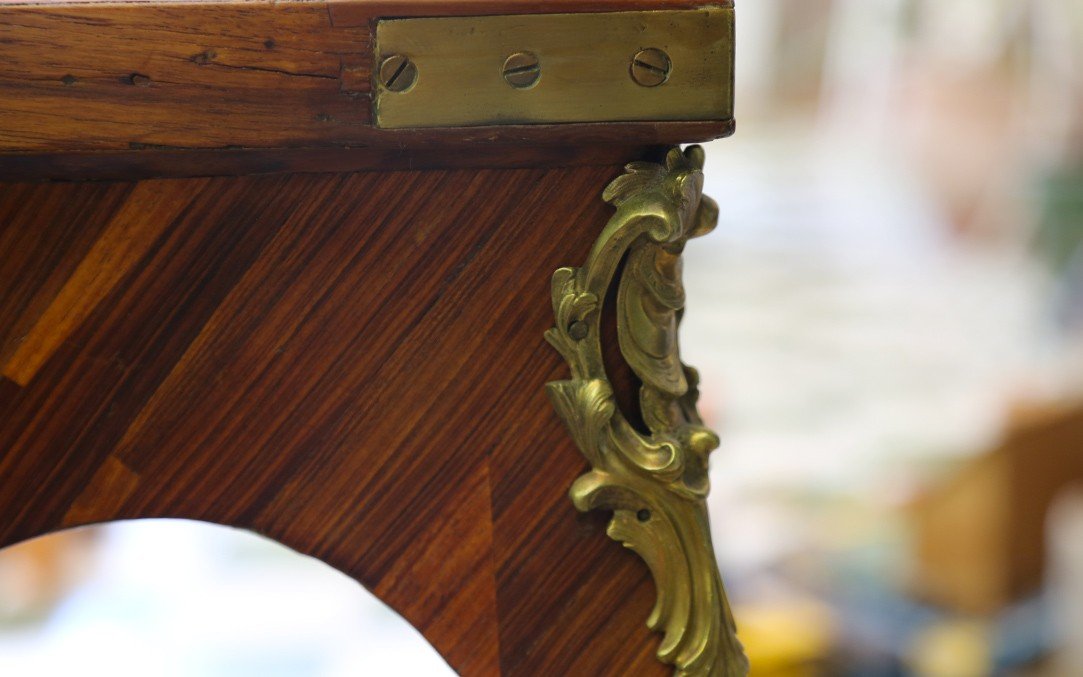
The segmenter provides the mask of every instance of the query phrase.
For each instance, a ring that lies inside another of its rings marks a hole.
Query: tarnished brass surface
[[[505,16],[396,19],[379,21],[376,30],[376,63],[399,54],[417,67],[417,80],[407,91],[394,91],[377,81],[374,102],[377,127],[396,128],[580,122],[728,120],[733,117],[734,9],[721,7],[695,10]],[[537,77],[527,88],[508,84],[504,63],[516,53],[537,56]],[[669,69],[654,85],[645,87],[632,62],[645,50],[668,57]]]
[[[593,469],[572,484],[571,497],[578,510],[604,509],[615,512],[607,534],[643,556],[656,582],[658,600],[647,622],[650,628],[665,634],[657,656],[682,675],[745,676],[748,668],[721,581],[712,547],[705,500],[709,489],[707,455],[718,446],[718,437],[703,425],[696,409],[698,375],[679,358],[677,332],[684,305],[680,255],[687,240],[713,230],[717,219],[717,204],[702,195],[703,150],[694,146],[684,153],[674,147],[663,165],[636,162],[606,188],[604,198],[616,207],[583,267],[558,269],[551,280],[556,324],[545,337],[567,359],[573,378],[548,384],[548,395]],[[612,283],[618,284],[615,307],[621,354],[641,381],[640,408],[647,431],[639,432],[619,408],[604,366],[600,336],[602,304]]]

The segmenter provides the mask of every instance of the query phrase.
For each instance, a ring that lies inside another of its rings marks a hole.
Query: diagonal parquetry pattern
[[[646,567],[634,556],[596,536],[602,518],[576,515],[565,489],[584,469],[584,462],[544,397],[543,383],[560,378],[565,367],[540,338],[550,322],[548,275],[563,262],[584,258],[597,234],[583,224],[605,223],[608,209],[599,197],[618,167],[576,169],[373,173],[150,181],[134,183],[0,184],[0,546],[67,526],[120,518],[182,517],[250,528],[327,562],[357,579],[413,622],[463,674],[663,674],[653,655],[658,645],[642,624],[655,594]]]

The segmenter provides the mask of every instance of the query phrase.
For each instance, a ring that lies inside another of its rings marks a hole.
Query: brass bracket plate
[[[722,7],[696,10],[394,19],[378,21],[376,29],[374,100],[376,126],[386,129],[597,122],[726,120],[733,117],[734,9]],[[646,86],[636,80],[632,62],[642,50],[661,50],[670,60],[661,84]],[[518,53],[536,56],[538,79],[527,86],[513,86],[505,76],[505,62]],[[379,66],[392,57],[404,57],[416,71],[410,73],[411,83],[403,89],[401,80],[389,88]]]

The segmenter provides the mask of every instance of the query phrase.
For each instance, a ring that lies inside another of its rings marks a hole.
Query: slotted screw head
[[[416,65],[409,59],[402,55],[391,55],[383,60],[379,69],[379,82],[388,90],[394,92],[402,92],[412,87],[416,81],[418,73]]]
[[[526,89],[536,84],[540,78],[541,72],[539,58],[532,52],[518,52],[508,56],[503,65],[503,75],[508,84],[519,89]]]
[[[669,56],[664,51],[654,48],[648,48],[640,51],[634,55],[630,68],[631,75],[634,81],[642,86],[653,87],[663,84],[668,80],[672,66]]]

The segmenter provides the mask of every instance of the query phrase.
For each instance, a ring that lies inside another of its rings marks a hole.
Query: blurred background
[[[707,190],[722,206],[718,231],[688,245],[685,271],[690,295],[682,339],[685,358],[703,371],[705,417],[723,434],[723,447],[713,459],[711,508],[716,547],[734,602],[742,636],[758,675],[1083,675],[1083,2],[1064,0],[752,0],[738,4],[738,134],[708,147]]]
[[[718,230],[687,247],[686,281],[689,297],[682,338],[686,359],[703,373],[703,416],[722,433],[723,448],[713,457],[711,509],[717,552],[756,675],[903,675],[958,677],[985,675],[1083,675],[1083,4],[1075,0],[746,0],[738,6],[738,134],[708,146],[707,191],[723,208]],[[138,522],[53,535],[0,553],[0,675],[261,675],[447,674],[450,670],[416,632],[351,581],[324,566],[246,533],[180,522]]]

